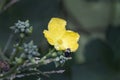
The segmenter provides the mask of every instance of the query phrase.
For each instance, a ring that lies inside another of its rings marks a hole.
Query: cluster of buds
[[[26,60],[28,61],[26,62],[31,62],[36,63],[36,58],[37,60],[40,56],[40,52],[39,54],[37,46],[33,44],[33,41],[28,42],[30,43],[24,43],[22,47],[21,48],[22,52],[20,57],[18,59],[16,56],[15,60],[18,64],[19,63],[22,61],[22,58]]]
[[[56,57],[55,61],[61,64],[64,64],[67,60],[67,58],[62,55],[58,57]]]
[[[17,24],[16,22],[15,25],[10,27],[14,32],[15,33],[19,33],[21,38],[22,37],[23,37],[31,34],[33,30],[33,29],[32,25],[31,27],[28,20],[24,21],[26,22],[18,20]]]
[[[38,51],[38,50],[37,46],[33,44],[33,41],[30,41],[28,44],[24,43],[23,45],[23,49],[26,56],[27,54],[28,59],[30,60],[34,57],[41,55],[40,54]]]

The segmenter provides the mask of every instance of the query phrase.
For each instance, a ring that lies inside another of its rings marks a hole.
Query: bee
[[[4,61],[0,60],[0,71],[3,72],[7,72],[10,68],[10,67],[7,61]]]
[[[71,57],[71,52],[70,48],[67,48],[64,53],[65,55],[65,57]]]

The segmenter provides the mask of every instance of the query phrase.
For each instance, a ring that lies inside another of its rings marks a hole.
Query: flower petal
[[[76,51],[79,45],[78,46],[78,41],[80,37],[81,36],[77,33],[69,30],[67,30],[63,36],[62,36],[60,40],[58,40],[57,44],[55,46],[56,49],[59,50],[67,50],[65,49],[70,48],[71,49],[71,53],[72,52]]]
[[[60,18],[52,18],[48,24],[48,30],[51,31],[56,31],[54,32],[59,31],[62,32],[60,31],[65,31],[66,30],[65,25],[66,27],[66,21]],[[57,33],[58,33],[59,32],[57,32]]]
[[[54,45],[58,39],[60,39],[65,32],[67,30],[65,29],[66,21],[65,20],[58,18],[52,18],[49,23],[48,26],[48,30],[49,31],[45,30],[43,32],[46,38],[51,45]]]
[[[52,35],[49,31],[45,30],[43,32],[45,37],[50,45],[54,45],[55,42],[53,38],[52,39]]]

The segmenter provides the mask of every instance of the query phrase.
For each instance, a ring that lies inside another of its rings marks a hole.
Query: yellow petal
[[[56,42],[55,48],[58,50],[66,50],[68,48],[72,49],[71,50],[71,52],[73,52],[77,50],[79,45],[78,46],[78,41],[80,37],[81,36],[77,33],[69,30],[68,29],[65,33],[57,43]]]
[[[65,30],[66,21],[62,19],[58,18],[52,18],[49,23],[48,26],[48,30],[44,30],[43,32],[46,38],[49,43],[49,44],[54,45],[58,39],[60,39],[63,34],[65,33],[66,29]]]
[[[49,31],[45,30],[43,32],[45,37],[47,40],[49,44],[54,45],[55,41],[54,43],[54,39],[50,36],[52,35]]]
[[[51,31],[60,31],[56,33],[60,33],[59,32],[61,33],[61,31],[65,31],[66,30],[65,25],[66,27],[66,21],[60,18],[52,18],[48,24],[48,30]]]

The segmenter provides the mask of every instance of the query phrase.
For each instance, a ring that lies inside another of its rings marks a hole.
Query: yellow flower
[[[69,48],[71,51],[72,52],[76,51],[78,49],[79,43],[78,45],[78,41],[80,37],[80,35],[79,34],[75,32],[70,30],[66,30],[65,25],[66,27],[66,21],[60,18],[52,18],[49,23],[48,26],[48,30],[44,30],[43,32],[45,37],[47,40],[49,44],[54,46],[56,50],[65,50]]]

